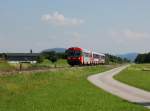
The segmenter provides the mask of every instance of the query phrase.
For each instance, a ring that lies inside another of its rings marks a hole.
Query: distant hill
[[[49,52],[54,51],[58,53],[63,53],[67,50],[64,48],[53,48],[49,49],[46,49],[41,52]]]
[[[123,54],[117,55],[118,57],[125,58],[131,61],[134,61],[138,54],[139,53],[125,53],[127,54]]]

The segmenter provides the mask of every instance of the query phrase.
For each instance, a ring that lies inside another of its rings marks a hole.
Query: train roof
[[[100,56],[105,56],[105,54],[101,53],[93,52],[93,54],[102,55]]]
[[[93,54],[102,55],[100,56],[105,56],[105,54],[101,53],[99,53],[91,51],[84,49],[83,48],[83,52],[91,53],[92,52]]]
[[[83,53],[84,52],[90,53],[93,52],[86,49],[83,49]]]
[[[73,50],[71,49],[76,50],[84,50],[82,48],[78,47],[71,47],[69,48],[67,49],[69,50]]]
[[[105,54],[101,53],[94,52],[89,50],[78,47],[71,47],[67,49],[73,49],[82,50],[84,52],[91,53],[92,52],[93,54],[102,55],[100,56],[105,56]]]

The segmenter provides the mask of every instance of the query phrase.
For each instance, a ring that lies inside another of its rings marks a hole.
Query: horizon
[[[145,53],[150,52],[150,43],[149,45],[150,38],[150,13],[149,15],[150,6],[149,8],[150,1],[146,0],[140,1],[135,0],[131,1],[132,0],[121,1],[117,0],[111,1],[108,0],[104,1],[94,0],[96,1],[82,1],[78,0],[74,1],[62,0],[63,1],[55,0],[56,1],[48,0],[43,1],[37,0],[29,0],[23,1],[16,0],[12,1],[1,1],[0,4],[0,39],[0,52],[29,52],[31,48],[35,52],[39,52],[46,49],[57,48],[67,48],[72,46],[76,46],[91,50],[98,52],[114,54],[123,54],[136,52],[139,53]]]
[[[7,51],[3,52],[0,52],[1,53],[31,53],[30,51],[32,50],[33,52],[32,53],[40,53],[45,50],[54,49],[60,49],[60,48],[68,50],[67,49],[69,48],[59,47],[53,47],[55,48],[44,49],[40,51],[36,52],[33,50],[31,49],[27,51],[11,51],[5,52]],[[141,54],[143,53],[137,52],[133,52],[119,53],[115,53],[103,52],[99,52],[97,53],[110,54],[120,56],[120,55],[133,54]],[[150,53],[148,52],[142,52],[145,53]],[[88,49],[87,48],[87,50],[88,50]],[[94,50],[93,49],[93,51],[94,51]],[[97,52],[97,51],[96,50],[96,52]]]

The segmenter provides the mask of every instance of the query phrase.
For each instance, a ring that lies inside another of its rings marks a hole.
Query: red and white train
[[[77,47],[70,47],[72,48],[68,48],[66,52],[67,54],[67,60],[69,64],[73,66],[76,65],[91,65],[104,64],[105,62],[105,54],[98,53],[90,51]]]

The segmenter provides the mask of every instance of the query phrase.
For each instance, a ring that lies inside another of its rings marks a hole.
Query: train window
[[[105,56],[101,56],[102,59],[105,59]]]
[[[77,50],[68,50],[67,53],[68,56],[71,57],[78,57],[82,55],[82,52]]]
[[[96,54],[93,54],[93,57],[96,58],[100,58],[100,55]]]
[[[90,53],[84,52],[84,56],[86,57],[90,57]]]

